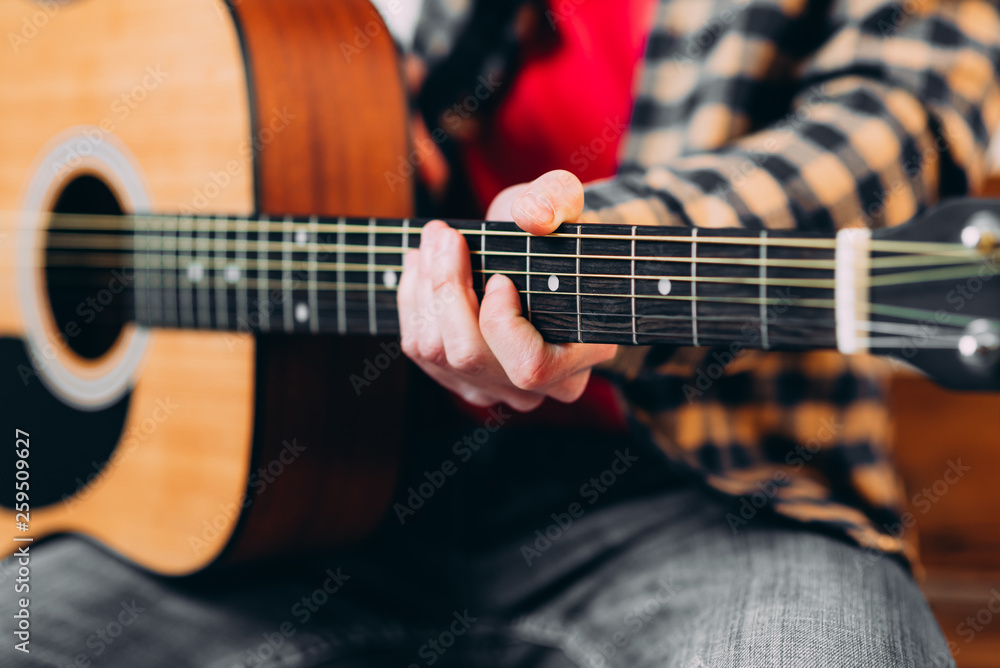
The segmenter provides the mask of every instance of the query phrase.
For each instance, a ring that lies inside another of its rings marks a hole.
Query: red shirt
[[[550,170],[567,169],[586,182],[614,175],[617,168],[618,147],[628,125],[634,103],[635,75],[643,55],[656,0],[548,0],[548,10],[543,18],[556,27],[559,37],[558,46],[548,49],[528,48],[516,78],[511,84],[496,114],[485,122],[478,138],[464,146],[464,156],[472,186],[484,209],[502,189],[513,184],[530,181]],[[607,381],[593,376],[584,395],[576,404],[566,405],[549,399],[536,411],[520,418],[520,422],[589,427],[620,431],[625,427],[624,416],[613,388]]]

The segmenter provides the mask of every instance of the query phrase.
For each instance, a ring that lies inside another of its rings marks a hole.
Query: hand
[[[403,351],[431,377],[475,406],[489,406],[502,402],[519,411],[532,411],[548,396],[567,403],[577,400],[583,392],[589,379],[591,367],[614,357],[617,345],[547,344],[535,327],[522,316],[519,295],[513,283],[506,276],[494,275],[488,282],[481,306],[474,291],[468,246],[462,234],[439,221],[432,221],[423,228],[420,249],[406,253],[398,294]],[[512,220],[522,229],[533,234],[548,234],[565,222],[576,222],[583,209],[583,186],[570,172],[553,171],[531,183],[515,186],[500,193],[489,208],[488,220]]]

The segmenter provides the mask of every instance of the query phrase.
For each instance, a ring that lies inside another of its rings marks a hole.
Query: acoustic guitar
[[[406,134],[408,113],[395,46],[377,12],[364,0],[171,0],[97,0],[60,4],[10,0],[0,5],[0,28],[14,37],[0,53],[0,354],[5,482],[0,521],[12,537],[8,551],[63,531],[84,534],[145,568],[173,576],[295,549],[338,547],[360,540],[378,524],[393,494],[404,426],[405,364],[399,357],[396,296],[403,252],[418,245],[422,220],[413,218],[411,175],[416,157]],[[776,349],[818,349],[896,355],[949,387],[1000,389],[1000,280],[1000,203],[970,200],[948,202],[899,229],[823,231],[732,230],[566,225],[548,237],[530,237],[508,222],[453,221],[469,242],[477,289],[494,273],[508,274],[521,292],[524,313],[549,341]]]

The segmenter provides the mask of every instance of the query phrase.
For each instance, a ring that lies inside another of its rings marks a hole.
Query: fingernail
[[[524,218],[536,223],[544,225],[552,223],[555,213],[548,201],[531,192],[527,192],[516,199],[512,206],[511,211],[516,220],[519,217]]]
[[[487,283],[484,295],[488,295],[497,289],[498,289],[503,279],[500,275],[493,275]]]
[[[455,232],[449,227],[443,227],[435,232],[436,241],[435,244],[435,252],[438,253],[448,250],[455,243]]]
[[[421,239],[420,250],[429,254],[433,254],[436,250],[438,243],[437,234],[433,227],[426,227],[422,230]]]

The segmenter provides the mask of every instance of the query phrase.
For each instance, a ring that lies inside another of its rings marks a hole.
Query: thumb
[[[576,176],[566,170],[556,170],[544,174],[527,186],[526,190],[517,196],[511,204],[511,214],[514,221],[520,228],[532,234],[541,235],[551,233],[564,222],[575,222],[582,214],[584,199],[583,185]]]

